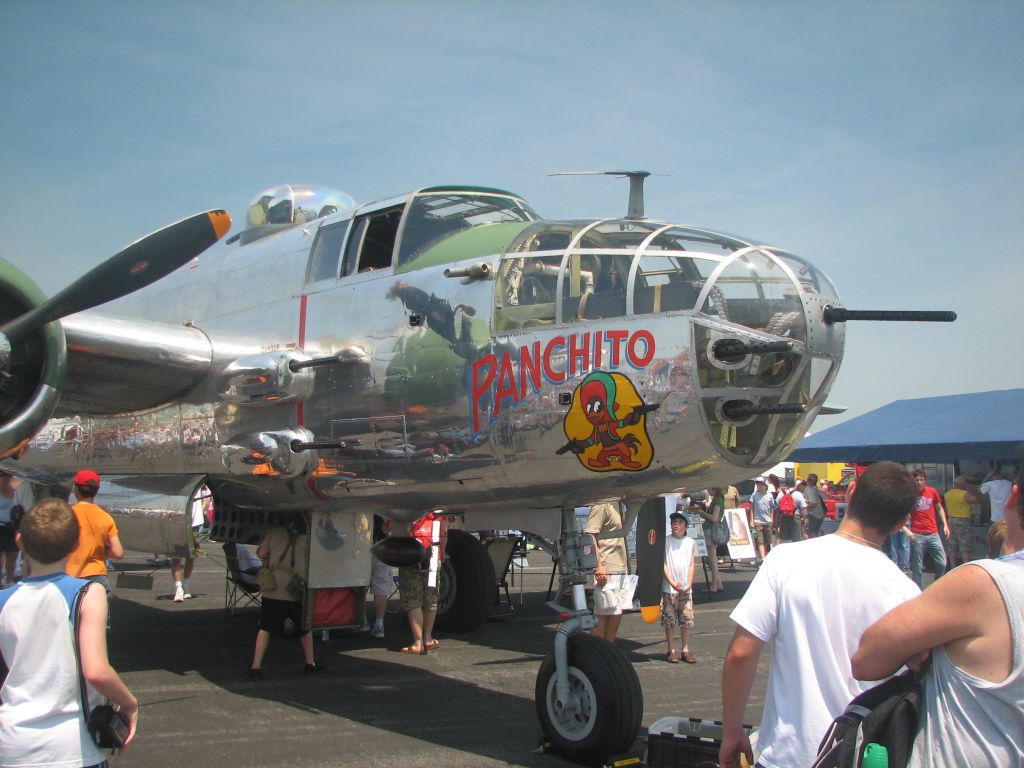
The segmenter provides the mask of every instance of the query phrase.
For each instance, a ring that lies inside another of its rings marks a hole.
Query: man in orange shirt
[[[77,548],[69,555],[66,571],[69,575],[100,582],[110,594],[106,563],[107,558],[120,559],[125,555],[114,520],[106,511],[92,502],[99,490],[100,476],[93,470],[80,470],[74,477],[75,494],[78,502],[72,506],[79,523],[80,533]]]

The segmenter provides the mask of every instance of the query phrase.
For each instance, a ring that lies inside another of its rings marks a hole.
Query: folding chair
[[[392,577],[393,585],[392,589],[388,597],[388,601],[386,611],[387,614],[397,614],[402,610],[400,602],[400,590],[399,586],[400,578],[396,572]]]
[[[236,544],[232,542],[226,542],[223,546],[226,562],[225,599],[225,609],[233,615],[237,606],[245,607],[249,605],[261,606],[259,587],[242,580],[236,550]]]

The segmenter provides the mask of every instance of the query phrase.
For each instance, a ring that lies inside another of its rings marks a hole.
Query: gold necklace
[[[850,539],[879,550],[881,550],[881,545],[870,541],[844,530],[837,530],[835,534],[841,535]]]

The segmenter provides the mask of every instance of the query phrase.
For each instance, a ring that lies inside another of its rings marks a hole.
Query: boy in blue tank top
[[[46,498],[26,513],[15,538],[32,574],[13,587],[0,592],[0,653],[9,671],[0,692],[0,765],[41,765],[81,768],[106,765],[103,754],[94,744],[86,728],[74,635],[73,613],[74,601],[88,581],[68,576],[64,571],[68,555],[78,544],[79,530],[77,519],[65,501]],[[108,662],[106,641],[107,595],[101,585],[90,584],[80,598],[78,641],[89,711],[106,699],[119,709],[129,728],[127,745],[135,738],[139,703]]]

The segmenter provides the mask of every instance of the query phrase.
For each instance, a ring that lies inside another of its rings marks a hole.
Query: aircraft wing
[[[125,413],[157,407],[180,397],[194,386],[209,372],[212,358],[212,345],[205,333],[193,327],[87,312],[69,317],[62,321],[68,348],[67,374],[56,415]]]
[[[103,321],[87,313],[91,309],[139,290],[184,265],[227,233],[231,218],[221,209],[190,216],[135,241],[47,300],[31,279],[7,261],[0,259],[0,459],[18,454],[54,412],[63,396],[63,413],[81,406],[103,414],[161,404],[194,384],[210,365],[210,344],[201,333],[177,327],[161,328],[148,322],[130,329],[128,321],[113,318]],[[77,318],[67,322],[75,339],[77,365],[70,393],[63,394],[68,365],[65,332],[61,319],[79,313]],[[101,386],[83,399],[93,383]]]

